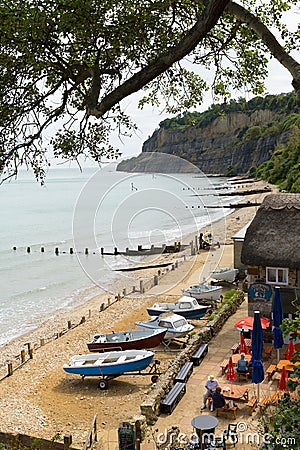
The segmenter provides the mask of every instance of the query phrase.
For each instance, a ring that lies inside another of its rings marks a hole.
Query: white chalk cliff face
[[[271,125],[275,118],[275,113],[269,110],[259,110],[249,114],[238,112],[230,113],[223,117],[219,117],[205,127],[199,128],[191,126],[183,129],[171,129],[159,128],[143,145],[142,154],[135,158],[123,162],[118,166],[118,170],[129,172],[192,172],[193,164],[206,174],[213,174],[234,175],[247,173],[251,167],[255,167],[268,160],[278,143],[287,144],[291,131],[278,134],[270,128],[269,132],[263,134],[259,133],[258,127]],[[149,152],[158,152],[181,157],[169,160],[161,161],[149,158]],[[192,165],[185,165],[181,159],[189,161]]]

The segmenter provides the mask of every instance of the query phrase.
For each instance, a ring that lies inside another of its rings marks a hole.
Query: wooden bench
[[[272,353],[273,349],[273,346],[271,345],[263,349],[263,354],[265,359],[267,360],[271,358]]]
[[[179,371],[174,378],[174,383],[179,382],[181,382],[186,383],[190,376],[193,370],[193,362],[185,362]]]
[[[237,408],[238,407],[234,406],[230,408],[223,407],[221,408],[215,408],[216,412],[216,416],[218,417],[219,416],[219,412],[224,413],[232,413],[234,419],[236,419],[236,414]]]
[[[266,371],[268,381],[270,381],[272,377],[276,371],[276,365],[273,365],[273,364],[269,366]]]
[[[222,375],[225,375],[226,370],[228,366],[228,361],[229,363],[228,359],[224,359],[220,365],[222,373]]]
[[[195,366],[199,366],[202,359],[204,358],[208,351],[208,344],[201,344],[194,354],[191,356],[191,360]]]
[[[233,354],[234,354],[238,352],[240,344],[238,343],[234,344],[231,348],[232,355]]]
[[[269,396],[264,396],[262,400],[258,403],[259,409],[260,407],[260,412],[263,412],[264,408],[270,403],[271,399],[271,397]]]
[[[255,396],[253,397],[248,401],[247,405],[249,408],[249,415],[251,416],[257,405],[258,399],[258,398],[259,397]]]
[[[186,391],[186,385],[185,383],[177,382],[171,389],[166,396],[162,401],[160,404],[160,412],[163,413],[171,414],[185,393]]]

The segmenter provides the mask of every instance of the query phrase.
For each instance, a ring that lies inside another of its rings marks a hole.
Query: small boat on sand
[[[137,350],[149,348],[153,348],[160,345],[166,334],[166,330],[152,329],[147,330],[137,330],[121,331],[104,334],[97,334],[93,336],[93,340],[87,344],[89,351],[93,352],[97,352],[102,349],[108,349],[115,350],[119,349],[124,350],[136,349]]]
[[[147,321],[134,322],[138,329],[161,329],[167,330],[165,337],[165,340],[169,340],[177,338],[185,337],[188,333],[194,329],[194,326],[188,323],[185,318],[179,315],[168,312],[169,313],[164,313],[157,317],[153,317]]]
[[[215,300],[219,299],[221,294],[222,294],[222,286],[216,285],[215,286],[206,284],[207,283],[200,283],[195,285],[189,286],[191,287],[187,289],[183,289],[182,291],[184,295],[188,295],[198,300],[206,299],[211,300]]]
[[[148,314],[151,316],[157,316],[163,313],[170,311],[175,314],[179,314],[187,319],[196,319],[204,317],[207,312],[211,306],[209,305],[200,305],[195,298],[188,296],[183,296],[175,303],[154,303],[152,307],[147,308]]]
[[[217,280],[221,281],[234,282],[238,273],[238,269],[232,268],[221,268],[221,269],[214,271],[213,271],[210,273],[211,277]]]
[[[64,364],[63,368],[67,373],[78,374],[82,376],[99,376],[120,375],[128,372],[141,371],[148,367],[154,356],[154,352],[147,350],[124,350],[126,351],[121,351],[97,353],[77,355],[71,357],[68,364]]]

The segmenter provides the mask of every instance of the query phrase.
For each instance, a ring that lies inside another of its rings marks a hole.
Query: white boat
[[[206,284],[207,283],[202,283],[194,285],[190,286],[191,287],[187,289],[183,289],[182,291],[184,295],[188,295],[198,300],[206,299],[211,300],[217,300],[219,299],[221,294],[222,294],[222,286],[216,285],[215,286]]]
[[[189,296],[183,296],[175,303],[154,303],[152,307],[147,307],[148,314],[151,316],[157,316],[163,313],[172,311],[174,314],[178,314],[188,319],[198,319],[204,317],[211,305],[200,305],[196,299]]]
[[[185,318],[177,314],[168,312],[164,313],[157,317],[153,317],[147,321],[139,321],[134,323],[138,329],[151,329],[155,328],[168,330],[167,331],[165,336],[165,340],[169,340],[177,338],[185,337],[188,333],[194,329],[194,326],[188,323]]]
[[[210,273],[211,277],[217,280],[222,281],[232,282],[235,280],[238,273],[238,269],[232,268],[221,268],[221,269],[213,271]]]

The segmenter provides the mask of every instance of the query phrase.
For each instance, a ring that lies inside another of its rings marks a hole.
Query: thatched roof
[[[272,194],[266,196],[256,215],[247,230],[242,250],[241,259],[242,263],[246,265],[265,266],[289,268],[300,268],[300,194]]]

